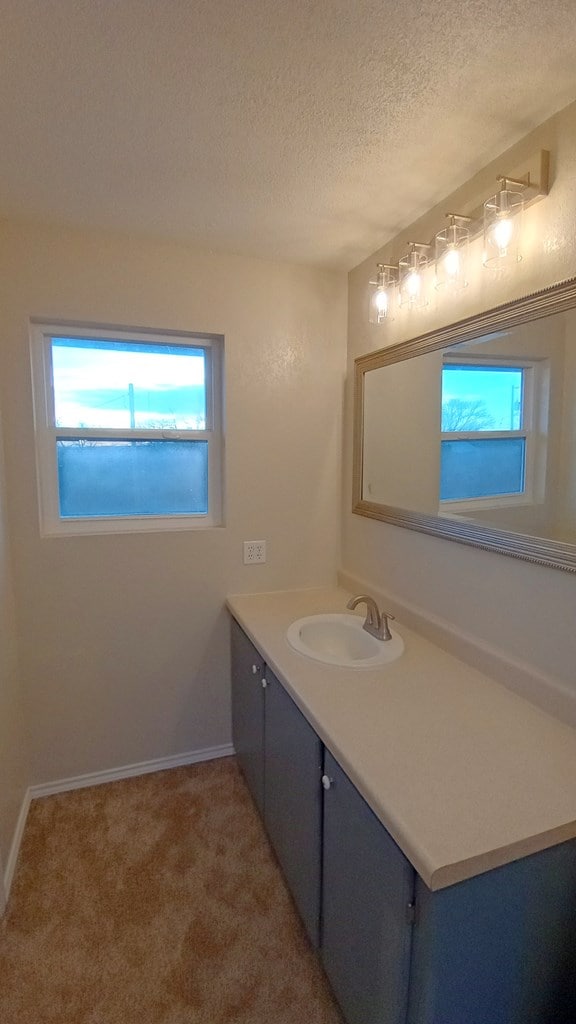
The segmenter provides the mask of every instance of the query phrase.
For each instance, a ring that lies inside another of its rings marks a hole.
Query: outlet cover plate
[[[243,541],[243,558],[244,564],[254,564],[266,562],[266,540],[257,540],[255,541]]]

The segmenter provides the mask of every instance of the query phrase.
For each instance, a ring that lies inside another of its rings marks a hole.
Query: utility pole
[[[131,382],[128,386],[129,416],[130,414],[130,428],[135,429],[135,407],[134,386]]]

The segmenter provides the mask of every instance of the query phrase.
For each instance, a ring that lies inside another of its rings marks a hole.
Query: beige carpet
[[[31,807],[8,910],[0,929],[0,1021],[4,1024],[315,1024],[340,1024],[341,1019],[299,921],[234,760],[229,758],[36,800]]]

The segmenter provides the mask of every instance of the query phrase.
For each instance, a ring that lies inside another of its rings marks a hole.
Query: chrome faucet
[[[366,604],[367,612],[363,628],[370,634],[380,640],[385,641],[391,640],[392,636],[389,626],[389,620],[394,620],[394,616],[388,613],[381,612],[373,598],[367,595],[359,595],[350,599],[346,605],[349,610],[354,610],[360,602]]]

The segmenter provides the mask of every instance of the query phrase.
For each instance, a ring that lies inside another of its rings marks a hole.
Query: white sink
[[[286,634],[288,642],[293,649],[309,658],[333,665],[348,668],[374,668],[392,661],[399,657],[404,649],[403,639],[392,630],[392,639],[387,641],[378,640],[363,629],[364,618],[355,614],[334,613],[305,617],[297,620],[290,625]]]

